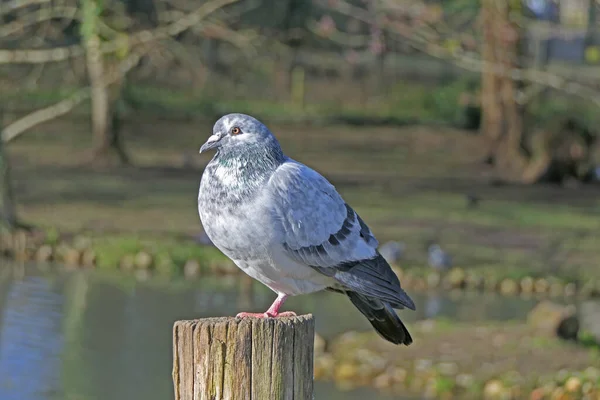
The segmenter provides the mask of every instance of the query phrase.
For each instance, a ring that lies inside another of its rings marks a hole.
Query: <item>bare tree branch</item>
[[[245,52],[250,56],[256,54],[256,49],[252,44],[258,37],[257,33],[253,30],[235,31],[228,28],[221,23],[205,22],[202,24],[197,24],[190,27],[191,31],[208,37],[217,38],[231,43]],[[181,11],[172,10],[159,14],[159,19],[168,22],[179,20],[185,17],[185,13]]]
[[[53,7],[51,8],[43,8],[20,17],[16,20],[0,27],[0,37],[8,36],[15,33],[24,28],[52,19],[74,19],[78,11],[77,7]]]
[[[70,96],[50,106],[32,112],[12,123],[2,130],[2,142],[9,142],[21,134],[35,126],[66,114],[90,97],[90,88],[86,87],[78,90]],[[138,61],[148,49],[147,48],[143,51],[139,51],[131,54],[123,61],[119,65],[107,79],[107,84],[112,84],[122,77],[125,73],[137,65]]]
[[[52,0],[15,0],[11,1],[5,2],[0,3],[0,15],[6,14],[14,11],[21,8],[37,5],[49,4]]]
[[[426,39],[416,34],[415,30],[405,30],[389,21],[381,27],[391,34],[396,35],[416,49],[435,58],[451,62],[460,68],[479,73],[485,70],[500,76],[507,76],[518,81],[524,81],[548,87],[591,101],[596,105],[600,107],[600,93],[589,85],[570,80],[556,73],[535,68],[507,69],[503,66],[489,63],[483,60],[475,53],[468,53],[460,50],[454,51],[449,50],[435,41]],[[370,23],[371,19],[367,11],[341,0],[337,0],[332,10],[366,23]],[[336,30],[336,34],[328,38],[342,44],[347,43],[350,39],[339,40],[344,33]],[[549,34],[547,26],[540,29],[542,35]],[[518,101],[524,101],[531,96],[524,95]],[[352,42],[358,42],[357,35],[353,35]]]
[[[193,12],[185,15],[180,19],[166,26],[160,27],[153,30],[143,30],[127,36],[127,43],[130,47],[177,35],[198,24],[207,16],[227,5],[237,2],[238,0],[215,0],[205,3]],[[0,50],[0,64],[15,63],[26,63],[35,64],[39,63],[63,61],[69,58],[83,56],[85,49],[80,45],[74,45],[50,49],[3,50]],[[123,40],[116,39],[102,43],[100,50],[103,54],[112,53],[123,48]]]

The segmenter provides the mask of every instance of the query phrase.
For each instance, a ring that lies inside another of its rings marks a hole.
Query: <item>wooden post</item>
[[[211,318],[196,320],[175,322],[173,330],[173,381],[176,400],[313,400],[313,373],[314,321],[312,315],[262,319],[254,318]]]

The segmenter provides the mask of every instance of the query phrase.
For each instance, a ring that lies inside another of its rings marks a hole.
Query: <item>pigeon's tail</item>
[[[412,343],[412,338],[407,329],[390,304],[373,298],[369,298],[355,292],[347,291],[346,293],[352,302],[362,314],[366,316],[371,324],[379,334],[385,339],[395,344],[403,344],[407,346]]]

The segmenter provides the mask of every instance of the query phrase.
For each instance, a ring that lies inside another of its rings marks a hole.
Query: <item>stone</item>
[[[373,379],[373,387],[379,390],[382,390],[387,389],[391,387],[393,383],[393,380],[391,376],[388,372],[383,372],[383,373],[377,376]]]
[[[526,293],[528,294],[533,292],[534,290],[534,282],[533,278],[529,277],[523,277],[525,278],[521,279],[520,285],[520,289],[522,293]]]
[[[408,373],[406,369],[398,367],[394,367],[396,368],[393,368],[390,375],[395,383],[405,383],[408,375]]]
[[[546,279],[542,278],[540,278],[534,281],[534,291],[537,293],[546,293],[549,289],[549,283]]]
[[[314,373],[313,371],[315,379],[320,380],[327,380],[332,378],[332,374],[334,370],[335,366],[335,360],[331,354],[323,354],[317,356],[315,352]]]
[[[83,252],[81,258],[81,262],[84,267],[93,267],[96,265],[96,261],[97,259],[96,254],[94,250],[90,248],[86,248]]]
[[[53,256],[53,251],[54,253],[52,246],[48,245],[43,245],[36,251],[35,258],[37,262],[47,262],[51,260]]]
[[[76,249],[73,248],[69,248],[64,251],[63,255],[63,259],[64,263],[68,266],[80,266],[81,264],[81,252]]]
[[[189,258],[184,265],[183,271],[185,279],[194,279],[198,277],[200,275],[201,267],[198,261],[196,260],[190,259]]]
[[[566,382],[565,383],[564,388],[569,392],[573,393],[577,392],[581,389],[582,383],[580,379],[576,377],[572,376],[573,377],[568,378]]]
[[[498,380],[490,380],[485,384],[483,394],[485,399],[501,399],[503,396],[505,390],[504,386],[502,382]]]
[[[450,270],[447,276],[446,283],[451,288],[460,288],[464,287],[465,283],[466,275],[463,269],[457,267]]]
[[[338,365],[335,369],[334,378],[336,382],[348,381],[355,379],[358,375],[358,367],[354,364],[349,363],[345,362]]]
[[[567,306],[554,303],[546,300],[539,303],[529,312],[527,319],[527,323],[534,328],[537,332],[546,336],[555,337],[568,340],[576,340],[579,330],[579,320],[577,316],[575,307],[571,305]]]
[[[152,256],[148,253],[144,251],[141,251],[136,254],[134,261],[134,264],[137,269],[149,269],[152,265],[153,261]]]
[[[542,400],[545,398],[546,394],[544,388],[536,388],[530,393],[529,400]]]
[[[507,278],[500,282],[500,284],[499,288],[501,293],[505,295],[513,295],[517,293],[518,293],[519,285],[514,280]]]

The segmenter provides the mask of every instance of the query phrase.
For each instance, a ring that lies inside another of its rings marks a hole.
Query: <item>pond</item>
[[[172,325],[175,320],[212,316],[233,315],[242,310],[250,311],[266,309],[275,296],[260,284],[242,285],[240,279],[207,277],[195,283],[179,282],[139,282],[130,276],[89,271],[68,271],[50,266],[16,265],[0,261],[0,389],[0,398],[4,400],[51,400],[55,399],[100,400],[129,400],[133,399],[162,400],[173,398],[171,378],[172,358]],[[434,316],[441,316],[464,321],[490,319],[523,319],[536,301],[490,295],[462,295],[455,298],[439,294],[413,294],[418,311],[401,313],[407,322]],[[370,330],[370,325],[351,305],[345,297],[332,293],[320,293],[314,295],[292,298],[284,309],[315,314],[317,332],[327,339],[347,330]],[[391,398],[369,390],[341,392],[333,384],[316,382],[315,399],[342,400],[364,399],[366,395],[372,400],[382,400]]]

